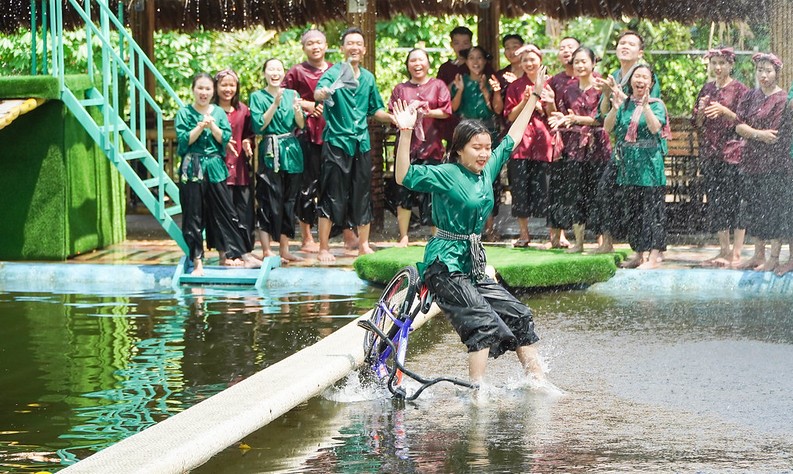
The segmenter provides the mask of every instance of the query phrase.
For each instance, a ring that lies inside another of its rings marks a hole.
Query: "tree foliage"
[[[270,57],[280,58],[287,68],[304,60],[299,38],[305,27],[277,33],[260,27],[242,31],[222,32],[199,30],[190,33],[160,32],[155,35],[155,65],[184,101],[190,101],[190,77],[198,71],[214,72],[227,67],[235,69],[241,77],[243,101],[255,90],[263,86],[261,66]],[[576,37],[605,58],[598,66],[600,74],[607,74],[619,65],[611,51],[620,30],[635,29],[644,36],[647,50],[664,50],[674,54],[645,54],[646,60],[652,64],[661,81],[663,97],[672,115],[688,115],[698,90],[707,79],[705,64],[699,56],[677,52],[707,48],[712,36],[710,23],[687,25],[676,22],[618,21],[587,18],[580,18],[564,23],[562,34]],[[399,15],[389,21],[378,22],[376,26],[376,82],[386,101],[395,85],[407,79],[404,63],[408,49],[416,46],[430,49],[430,68],[434,71],[451,56],[448,33],[454,25],[465,25],[476,31],[475,18],[455,16],[440,17],[423,16],[413,19]],[[30,30],[20,30],[19,34],[0,37],[0,71],[3,75],[30,74]],[[550,37],[546,32],[546,18],[539,16],[501,19],[501,34],[516,33],[541,48],[553,50],[559,38]],[[746,24],[731,29],[720,26],[719,35],[727,42],[765,50],[768,46],[768,31],[764,25],[753,26],[748,35]],[[87,53],[84,31],[78,30],[64,33],[66,71],[70,73],[83,72]],[[321,26],[328,36],[330,49],[328,60],[339,61],[338,38],[345,27],[343,23],[336,22]],[[753,86],[752,66],[747,57],[741,57],[736,66],[736,78]],[[158,93],[158,100],[167,114],[174,114],[176,104]],[[544,61],[553,73],[562,68],[553,54],[547,54]],[[99,49],[95,43],[94,58],[101,62]],[[39,54],[43,53],[43,43],[38,41]]]

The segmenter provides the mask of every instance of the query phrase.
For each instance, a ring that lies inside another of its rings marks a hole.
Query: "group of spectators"
[[[307,60],[287,70],[279,59],[268,59],[262,67],[267,86],[251,94],[248,107],[239,100],[239,77],[229,68],[212,77],[201,72],[193,80],[194,103],[180,110],[175,119],[179,147],[183,230],[196,271],[201,272],[203,252],[202,230],[206,229],[207,247],[218,249],[221,264],[255,266],[262,263],[251,253],[257,232],[265,257],[271,255],[270,240],[279,242],[281,259],[298,260],[288,249],[299,223],[303,252],[317,252],[321,263],[335,260],[328,243],[331,236],[343,232],[346,251],[373,252],[369,244],[371,164],[367,117],[395,125],[394,106],[406,104],[418,113],[409,147],[411,164],[435,165],[454,159],[453,129],[460,120],[479,119],[490,134],[494,149],[527,104],[534,108],[529,124],[506,163],[512,215],[519,224],[518,248],[530,245],[529,220],[533,217],[546,218],[550,237],[547,247],[582,253],[586,229],[599,238],[595,253],[613,252],[614,241],[627,240],[635,253],[622,264],[629,268],[657,268],[666,246],[665,211],[666,177],[664,167],[670,119],[661,97],[661,86],[651,66],[643,61],[644,39],[634,30],[621,33],[615,49],[621,67],[604,77],[595,71],[599,57],[575,38],[565,37],[559,44],[560,72],[545,81],[542,50],[515,34],[505,35],[502,42],[507,67],[494,72],[489,51],[472,44],[473,33],[461,26],[450,32],[455,58],[444,63],[433,78],[427,52],[419,47],[409,52],[404,65],[410,78],[393,89],[387,110],[371,73],[360,65],[367,50],[362,32],[352,27],[342,35],[340,50],[345,60],[334,65],[325,60],[327,41],[322,31],[310,30],[300,38]],[[709,79],[699,94],[691,118],[699,133],[701,161],[710,218],[720,242],[720,253],[705,264],[785,273],[793,269],[793,260],[779,262],[781,244],[793,241],[790,215],[793,123],[788,96],[777,84],[782,62],[771,53],[754,55],[757,87],[752,90],[731,77],[735,53],[722,47],[707,52]],[[400,246],[407,246],[412,211],[417,206],[422,224],[435,222],[430,195],[400,188],[397,213]],[[494,176],[495,208],[485,219],[483,238],[496,238],[492,223],[498,207],[502,179]],[[748,261],[740,258],[746,233],[754,238],[755,253]],[[258,141],[258,164],[255,176],[255,192],[251,192],[253,150]],[[318,244],[310,229],[317,223]],[[573,243],[564,235],[572,229]]]

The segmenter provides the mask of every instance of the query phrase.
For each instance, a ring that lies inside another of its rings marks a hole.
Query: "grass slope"
[[[613,276],[616,271],[618,262],[625,258],[625,252],[602,255],[567,254],[562,250],[541,250],[522,248],[506,248],[487,245],[488,264],[493,266],[500,275],[506,285],[513,288],[543,288],[582,284],[586,285],[607,280]],[[411,246],[406,248],[393,248],[385,249],[369,255],[362,256],[355,260],[354,267],[359,277],[368,281],[384,284],[402,267],[415,264],[423,259],[424,248],[420,246]]]

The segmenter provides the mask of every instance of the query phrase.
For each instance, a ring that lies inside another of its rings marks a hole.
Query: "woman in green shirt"
[[[300,104],[300,98],[295,90],[281,88],[285,73],[282,62],[277,59],[269,59],[262,65],[267,86],[251,95],[249,102],[254,132],[263,137],[259,145],[259,162],[256,177],[256,187],[258,231],[265,257],[274,255],[270,248],[270,237],[279,242],[279,253],[282,260],[293,261],[302,259],[289,252],[289,238],[295,238],[296,201],[300,191],[303,168],[303,154],[299,143],[293,132],[297,128],[303,128],[305,124],[305,117]]]
[[[412,190],[432,193],[433,204],[432,217],[438,233],[427,243],[423,262],[418,264],[419,272],[468,349],[469,355],[469,374],[473,383],[482,383],[488,356],[496,358],[508,350],[514,350],[527,374],[539,381],[544,381],[544,372],[534,343],[538,341],[530,309],[514,297],[493,279],[485,274],[485,254],[481,242],[481,232],[494,203],[492,182],[509,158],[517,142],[522,138],[538,99],[533,95],[497,148],[491,152],[491,136],[487,127],[479,120],[464,120],[455,129],[449,152],[457,158],[456,162],[433,166],[410,164],[409,147],[417,111],[403,101],[393,107],[400,132],[395,171],[396,182]],[[540,71],[539,88],[546,81],[544,67]]]
[[[214,80],[208,73],[199,73],[193,78],[192,87],[194,102],[178,111],[174,121],[178,144],[178,154],[182,159],[179,167],[180,199],[182,210],[182,230],[193,266],[192,275],[203,275],[202,257],[204,253],[203,232],[207,225],[212,225],[218,237],[218,248],[226,249],[226,257],[230,259],[242,258],[245,268],[258,268],[262,263],[246,250],[247,246],[244,240],[248,232],[241,225],[231,200],[231,195],[226,182],[228,171],[225,162],[225,150],[231,136],[231,127],[224,111],[212,103],[214,92]]]
[[[628,75],[629,88],[627,95],[617,88],[611,95],[612,106],[604,120],[604,129],[615,136],[614,153],[617,170],[617,185],[623,187],[627,203],[628,213],[626,221],[632,226],[628,232],[629,243],[636,254],[622,264],[624,268],[656,269],[660,263],[660,254],[666,246],[665,213],[665,192],[666,180],[664,168],[664,156],[667,152],[667,139],[669,135],[669,127],[665,104],[659,99],[651,98],[651,90],[654,83],[652,69],[647,64],[638,64],[632,68]]]

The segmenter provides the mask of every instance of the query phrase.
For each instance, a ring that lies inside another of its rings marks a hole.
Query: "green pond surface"
[[[566,393],[561,396],[536,388],[524,378],[512,353],[489,363],[486,384],[477,394],[443,384],[429,389],[415,403],[395,404],[379,390],[360,386],[357,373],[215,456],[194,473],[466,472],[479,473],[551,472],[791,472],[793,462],[793,305],[778,283],[721,272],[618,272],[614,279],[586,290],[524,295],[522,299],[533,309],[549,379]],[[82,285],[23,284],[0,287],[0,318],[4,333],[0,348],[0,472],[54,471],[181,411],[330,334],[372,306],[380,290],[363,285],[289,284],[259,292],[241,288],[190,288],[174,291],[166,285],[142,288],[131,279],[110,275],[118,281],[111,288]],[[408,365],[421,374],[466,377],[466,354],[446,320],[438,317],[412,335]]]

